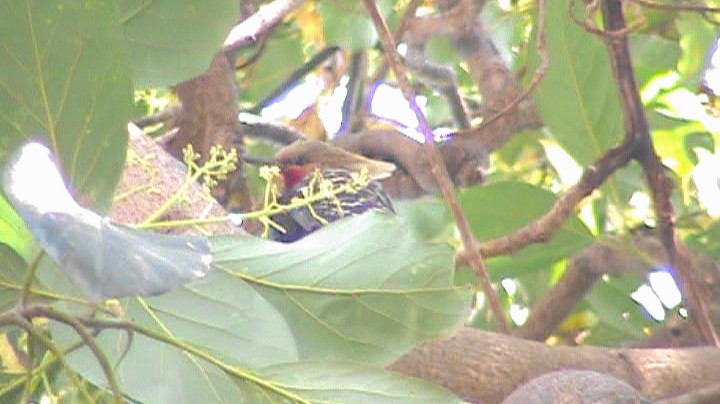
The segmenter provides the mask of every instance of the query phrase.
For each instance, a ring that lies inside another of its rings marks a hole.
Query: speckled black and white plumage
[[[371,180],[367,186],[354,192],[341,192],[333,198],[323,199],[312,204],[312,208],[316,214],[329,223],[348,216],[359,215],[371,210],[376,210],[391,213],[396,213],[393,204],[379,182]],[[319,229],[325,225],[313,215],[308,207],[304,207],[272,216],[271,219],[286,229],[286,234],[274,229],[271,234],[271,239],[282,242],[293,242]],[[352,180],[352,173],[345,170],[329,169],[322,171],[322,177],[326,180],[331,181],[334,188],[342,186]],[[311,173],[294,186],[283,193],[278,200],[281,204],[288,204],[293,198],[302,197],[302,188],[310,185],[313,176]],[[317,184],[314,191],[318,191]]]

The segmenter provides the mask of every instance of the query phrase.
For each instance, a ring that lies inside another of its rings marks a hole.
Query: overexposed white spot
[[[646,284],[644,284],[631,294],[632,299],[643,306],[647,311],[655,320],[660,321],[665,320],[665,310],[662,303],[658,297],[653,291],[651,287]]]
[[[264,108],[261,112],[261,116],[266,119],[272,120],[293,119],[297,118],[310,105],[314,104],[323,87],[320,78],[316,76],[308,76],[305,81],[292,88],[280,99]]]
[[[348,79],[346,75],[340,81],[339,85],[335,87],[331,95],[320,97],[318,104],[318,114],[328,134],[336,134],[340,129],[342,122],[342,105],[347,94],[347,87]]]
[[[523,325],[526,321],[529,315],[529,308],[521,306],[517,304],[512,304],[509,310],[509,314],[513,322],[517,325]]]
[[[693,170],[692,175],[693,181],[697,190],[698,198],[701,206],[706,209],[708,214],[715,217],[720,216],[720,157],[703,148],[694,148],[694,151],[698,157],[698,163]]]
[[[502,287],[504,288],[506,292],[509,296],[513,296],[516,292],[517,290],[517,286],[516,282],[509,278],[504,278],[501,282]]]
[[[243,222],[243,218],[242,214],[238,213],[232,213],[232,212],[228,214],[228,218],[230,222],[233,226],[239,227],[242,226]]]
[[[682,295],[673,278],[667,271],[654,271],[649,276],[649,281],[650,285],[666,308],[670,309],[679,305],[682,301]]]
[[[550,162],[554,167],[561,181],[565,187],[575,184],[580,178],[582,174],[582,169],[572,157],[563,149],[558,145],[553,142],[541,140],[542,145]]]

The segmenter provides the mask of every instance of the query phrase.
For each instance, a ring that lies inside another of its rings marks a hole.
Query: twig
[[[292,127],[268,120],[256,115],[242,112],[238,117],[242,129],[245,136],[257,139],[266,142],[283,146],[288,145],[298,140],[306,138],[303,134]]]
[[[604,41],[621,40],[631,33],[636,31],[643,27],[648,22],[643,14],[639,14],[637,20],[631,25],[616,31],[612,31],[600,28],[594,25],[591,15],[586,15],[585,20],[580,20],[574,13],[575,0],[569,0],[567,7],[567,12],[572,21],[577,25],[583,27],[588,32],[599,37]]]
[[[632,150],[629,143],[623,143],[607,152],[593,164],[586,169],[579,181],[557,200],[546,214],[512,234],[507,236],[481,243],[480,250],[484,256],[490,257],[515,253],[530,244],[547,241],[550,237],[574,211],[575,207],[603,183],[612,174],[618,169],[624,166],[630,161]],[[458,260],[461,265],[468,259],[461,255]]]
[[[703,4],[684,4],[676,2],[664,3],[660,3],[652,1],[646,0],[629,0],[630,2],[635,3],[641,6],[656,9],[672,11],[681,11],[708,12],[715,13],[720,12],[720,8],[708,6]]]
[[[113,370],[105,354],[100,348],[98,344],[88,330],[78,320],[71,316],[56,310],[48,306],[43,306],[37,305],[27,309],[25,314],[34,317],[44,317],[67,325],[73,328],[94,355],[108,383],[113,396],[113,401],[119,404],[123,403],[123,396],[113,372]]]
[[[163,109],[154,114],[147,116],[139,118],[132,123],[140,128],[144,128],[148,126],[167,122],[172,119],[179,113],[180,107],[175,105]]]
[[[355,118],[358,107],[364,105],[364,100],[360,99],[364,92],[365,80],[367,76],[367,56],[366,51],[357,51],[352,54],[350,67],[347,73],[349,78],[347,86],[347,92],[341,107],[341,124],[339,129],[337,135],[341,135],[349,131],[353,131]]]
[[[45,254],[44,251],[40,251],[37,255],[32,262],[28,267],[23,283],[19,301],[18,304],[19,307],[24,307],[31,292],[31,286],[33,281],[40,261]]]
[[[48,349],[61,364],[68,378],[77,386],[82,386],[82,383],[65,359],[64,353],[62,353],[56,344],[42,333],[37,328],[31,321],[27,319],[25,314],[20,310],[13,313],[7,313],[0,318],[0,326],[5,325],[15,325],[25,330],[29,336],[36,339]],[[84,388],[79,387],[80,395],[88,402],[93,402],[88,392]],[[3,388],[1,395],[10,391]]]
[[[417,9],[422,3],[422,0],[411,0],[411,1],[403,15],[402,19],[393,36],[395,43],[400,41],[408,28],[411,21],[414,17]],[[387,75],[388,69],[388,64],[387,59],[384,59],[369,82],[371,87],[378,81],[382,80]]]
[[[470,251],[469,258],[471,267],[475,272],[479,279],[491,311],[500,331],[506,333],[508,329],[506,320],[496,292],[491,283],[488,271],[481,256],[467,220],[463,214],[454,192],[454,186],[443,163],[442,158],[435,144],[434,137],[425,117],[416,102],[414,92],[407,78],[406,71],[400,61],[393,38],[377,6],[373,0],[363,0],[378,33],[385,55],[403,93],[418,120],[420,132],[425,136],[425,151],[429,158],[433,175],[453,216],[461,236],[463,247],[466,251]]]

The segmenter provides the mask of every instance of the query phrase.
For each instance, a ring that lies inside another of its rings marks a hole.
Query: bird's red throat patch
[[[307,170],[302,167],[298,166],[287,166],[282,169],[282,173],[285,184],[285,188],[289,189],[294,187],[305,178],[307,174]]]

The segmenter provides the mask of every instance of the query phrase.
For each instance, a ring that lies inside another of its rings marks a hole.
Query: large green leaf
[[[309,361],[297,363],[276,365],[263,370],[263,374],[271,378],[299,396],[314,402],[377,403],[458,403],[463,402],[445,389],[422,380],[355,363]]]
[[[174,84],[201,74],[208,68],[213,55],[221,49],[223,42],[239,15],[239,2],[234,0],[114,0],[125,39],[134,80],[137,87],[163,86]]]
[[[617,88],[614,82],[606,47],[603,42],[573,22],[567,14],[567,5],[569,0],[563,1],[551,1],[546,3],[547,11],[545,24],[547,31],[547,49],[550,60],[550,65],[543,80],[534,93],[541,117],[561,146],[582,165],[589,164],[608,149],[617,144],[623,135],[623,124]],[[581,4],[577,3],[574,9],[582,18]]]
[[[127,354],[115,371],[124,392],[134,399],[146,402],[181,400],[189,402],[236,401],[262,402],[291,397],[373,400],[383,397],[388,401],[446,402],[454,398],[442,389],[376,369],[365,368],[362,364],[387,364],[422,340],[447,334],[464,322],[470,291],[452,287],[452,250],[448,245],[419,242],[401,218],[382,214],[369,214],[338,221],[294,244],[282,244],[247,236],[221,236],[213,239],[217,269],[203,279],[176,291],[156,298],[123,300],[123,317],[145,329],[192,348],[183,350],[135,332]],[[93,355],[85,348],[69,354],[68,361],[82,376],[99,385],[107,385]],[[112,364],[117,363],[128,343],[128,334],[114,330],[104,330],[96,340]],[[63,285],[63,275],[48,262],[42,262],[39,275],[44,283],[71,293],[71,285]],[[78,342],[78,336],[69,328],[52,322],[52,336],[64,347]],[[325,363],[325,359],[353,359],[354,365]],[[77,307],[64,303],[57,306],[73,312]],[[321,359],[310,363],[297,363],[298,359]]]
[[[251,381],[254,370],[273,364],[296,361],[297,357],[294,339],[285,321],[276,309],[244,282],[221,271],[214,271],[205,278],[170,294],[148,299],[135,298],[124,300],[124,316],[138,326],[192,347],[201,352],[204,358],[172,345],[135,333],[126,356],[114,372],[124,393],[142,402],[222,402],[253,401],[259,387]],[[69,355],[68,359],[74,369],[93,382],[101,386],[106,385],[105,379],[90,351],[84,348]],[[119,360],[128,343],[127,333],[114,330],[104,330],[96,340],[113,365]],[[53,337],[65,347],[78,341],[78,335],[66,327],[52,323]],[[227,368],[247,377],[238,379],[228,373]]]
[[[513,182],[504,182],[467,190],[460,194],[461,205],[467,216],[474,234],[481,242],[511,234],[546,213],[555,201],[557,196],[548,191],[525,183]],[[494,280],[510,276],[516,276],[526,271],[547,267],[559,260],[570,256],[593,242],[593,236],[584,224],[576,216],[570,216],[547,243],[532,245],[511,256],[494,257],[486,260]]]
[[[26,135],[42,133],[48,138],[51,148],[59,157],[63,167],[73,186],[96,203],[101,210],[108,207],[124,161],[127,144],[126,126],[129,119],[132,103],[132,87],[120,28],[112,4],[105,2],[50,2],[39,0],[0,0],[0,113],[0,162]]]
[[[470,296],[467,290],[452,287],[453,261],[452,249],[446,244],[429,244],[417,240],[408,229],[401,218],[378,213],[372,213],[336,222],[293,244],[283,244],[245,237],[220,237],[212,240],[218,266],[247,281],[280,310],[290,325],[296,339],[300,357],[310,359],[347,359],[362,363],[387,364],[422,340],[448,334],[463,323]]]

